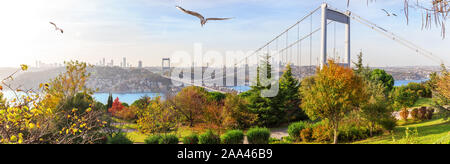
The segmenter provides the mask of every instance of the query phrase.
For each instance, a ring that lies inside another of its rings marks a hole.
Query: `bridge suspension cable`
[[[358,15],[354,13],[350,13],[348,16],[354,20],[362,24],[390,39],[401,44],[410,49],[435,62],[439,64],[445,64],[444,60],[435,55],[431,52],[397,35],[381,27],[376,24],[369,21],[370,20],[365,19]]]
[[[305,20],[310,17],[312,18],[312,15],[321,9],[321,7],[318,7],[312,11],[308,14],[298,21],[293,25],[288,28],[280,34],[278,35],[274,38],[265,44],[261,47],[259,48],[251,54],[238,61],[236,64],[239,64],[246,60],[244,59],[253,56],[257,54],[263,49],[274,42],[276,42],[277,48],[278,50],[278,39],[285,34],[290,30],[296,26],[298,25]],[[312,25],[311,26],[312,28]]]

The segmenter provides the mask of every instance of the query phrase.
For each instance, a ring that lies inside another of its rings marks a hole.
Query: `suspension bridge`
[[[357,22],[380,34],[390,40],[394,41],[416,53],[425,57],[438,64],[444,63],[444,61],[429,51],[406,39],[401,37],[350,11],[340,11],[323,2],[323,4],[312,11],[259,48],[250,54],[234,61],[232,68],[228,68],[224,64],[222,68],[216,68],[208,72],[208,64],[196,71],[194,64],[189,68],[185,69],[174,74],[174,68],[170,68],[170,59],[166,58],[163,59],[163,77],[170,79],[174,82],[187,86],[191,85],[205,88],[210,91],[221,92],[223,93],[237,91],[234,87],[239,86],[250,86],[255,83],[256,70],[261,64],[260,60],[266,56],[276,57],[276,60],[271,60],[271,64],[275,64],[275,68],[283,68],[288,64],[299,73],[296,78],[301,79],[314,74],[317,67],[321,67],[327,64],[327,59],[333,59],[339,64],[347,67],[351,67],[351,22]],[[339,58],[336,49],[336,23],[344,24],[344,58]],[[274,76],[278,76],[282,72],[278,69],[273,69],[270,73]],[[334,36],[328,35],[328,30],[334,30]],[[169,61],[169,68],[164,66],[164,61]],[[319,49],[314,49],[315,44],[321,47]],[[319,34],[319,37],[314,38],[315,34]],[[335,39],[330,41],[331,38]]]

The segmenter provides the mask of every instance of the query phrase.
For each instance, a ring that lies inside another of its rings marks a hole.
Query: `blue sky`
[[[192,51],[194,43],[203,43],[203,50],[213,50],[222,52],[230,50],[255,50],[325,1],[316,0],[184,0],[35,0],[0,1],[0,19],[4,22],[9,22],[0,27],[0,53],[4,57],[0,62],[0,67],[13,67],[23,63],[34,65],[35,61],[39,60],[50,63],[74,59],[95,63],[105,57],[108,61],[114,58],[116,65],[125,56],[132,65],[137,65],[137,60],[142,60],[145,66],[160,65],[162,57],[169,57],[176,51]],[[354,0],[348,9],[379,25],[422,46],[448,62],[450,58],[448,54],[450,47],[450,42],[449,38],[442,40],[439,27],[429,30],[421,30],[421,13],[412,11],[410,24],[406,25],[406,19],[402,13],[403,5],[403,0],[380,0],[367,6],[365,0]],[[373,66],[415,65],[430,65],[437,64],[368,29],[353,21],[352,26],[352,58],[362,49],[366,55],[367,63]],[[183,14],[174,5],[180,5],[187,9],[198,11],[208,17],[234,17],[235,19],[227,21],[209,23],[202,29],[197,18]],[[328,0],[327,3],[341,10],[347,9],[345,0]],[[66,31],[63,35],[55,33],[47,21],[53,21]],[[380,9],[384,9],[397,13],[398,17],[387,17]],[[343,36],[338,35],[337,40],[343,40]],[[338,31],[344,26],[337,25]],[[314,41],[318,43],[318,35]]]

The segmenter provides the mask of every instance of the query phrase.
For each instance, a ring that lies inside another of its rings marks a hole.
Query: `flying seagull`
[[[206,18],[200,14],[196,12],[187,10],[179,6],[176,6],[176,8],[187,14],[194,16],[200,19],[202,28],[209,20],[228,20],[233,18],[208,18],[204,19]]]
[[[387,11],[388,10],[382,9],[380,10],[384,11],[387,15],[388,16],[392,16],[390,15],[397,16],[395,13],[392,13],[392,14]]]
[[[64,33],[63,29],[59,28],[55,23],[51,22],[48,22],[55,27],[55,31],[61,31],[59,32]]]

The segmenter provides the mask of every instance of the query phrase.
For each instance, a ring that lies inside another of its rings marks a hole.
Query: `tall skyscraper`
[[[142,60],[138,61],[138,68],[142,68],[142,61],[140,61]]]
[[[124,57],[123,60],[123,67],[127,67],[126,57]]]

